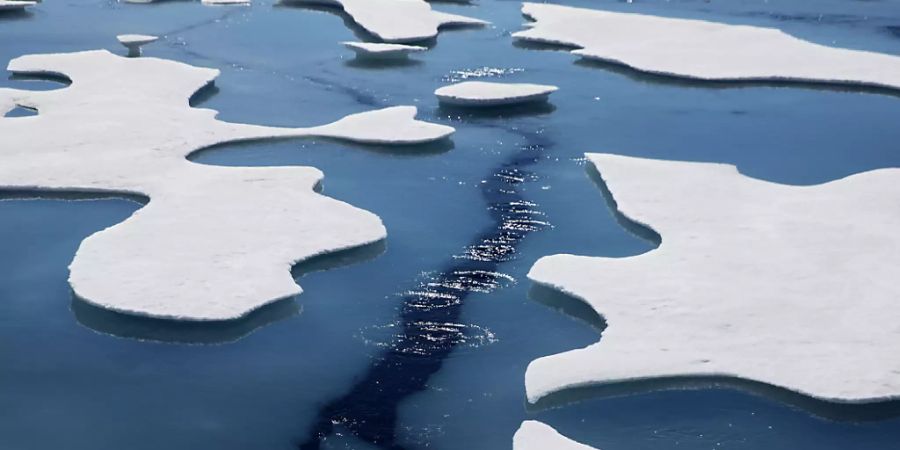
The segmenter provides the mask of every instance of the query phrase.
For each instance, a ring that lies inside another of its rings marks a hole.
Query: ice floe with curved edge
[[[344,46],[354,51],[358,59],[371,60],[400,60],[407,59],[410,53],[426,51],[426,47],[406,45],[402,44],[378,43],[356,42],[343,42]]]
[[[559,433],[553,428],[541,422],[530,420],[523,422],[515,434],[513,441],[513,450],[597,450],[592,447],[587,446],[576,442],[569,439]]]
[[[802,40],[772,28],[731,25],[698,20],[665,18],[639,14],[610,12],[547,4],[525,3],[522,12],[534,20],[529,29],[512,34],[515,38],[536,42],[581,47],[571,52],[585,58],[622,64],[640,71],[656,74],[704,80],[824,82],[900,89],[900,57],[872,52],[829,47]]]
[[[607,325],[599,342],[585,348],[537,359],[530,364],[525,377],[530,402],[567,388],[641,380],[725,377],[759,382],[830,402],[863,403],[900,399],[900,282],[900,168],[881,169],[814,186],[783,185],[743,176],[732,165],[663,161],[602,154],[587,154],[623,215],[660,233],[661,246],[645,254],[624,258],[555,255],[539,259],[527,276],[535,282],[581,299],[605,318]]]
[[[438,88],[435,93],[441,103],[457,106],[499,106],[546,101],[550,94],[558,90],[557,86],[522,83],[507,83],[476,81],[468,81]]]
[[[361,27],[382,41],[390,43],[410,43],[436,38],[440,28],[447,26],[484,26],[490,22],[463,16],[440,12],[432,9],[430,4],[423,0],[283,0],[283,3],[301,5],[322,5],[340,7]]]
[[[29,7],[36,6],[38,2],[36,1],[7,0],[0,0],[0,12],[7,11],[22,11]]]
[[[117,40],[128,49],[128,56],[141,56],[141,46],[157,41],[159,39],[157,36],[136,34],[125,34],[117,36]]]
[[[214,110],[189,107],[188,97],[215,80],[220,71],[157,58],[127,58],[99,50],[66,54],[30,55],[11,60],[8,68],[15,73],[62,74],[74,81],[70,87],[52,91],[0,90],[0,106],[15,104],[38,109],[38,116],[16,119],[0,119],[0,189],[135,194],[151,198],[149,204],[121,223],[84,239],[71,265],[70,283],[77,296],[94,305],[129,314],[185,320],[220,320],[238,318],[263,305],[301,293],[290,274],[291,265],[314,256],[375,242],[386,236],[378,216],[313,192],[323,174],[313,167],[244,168],[207,166],[188,161],[185,156],[199,149],[230,142],[272,138],[315,136],[365,143],[394,144],[422,143],[442,139],[454,131],[451,127],[415,121],[416,107],[396,107],[351,115],[330,124],[307,128],[280,128],[218,121]]]

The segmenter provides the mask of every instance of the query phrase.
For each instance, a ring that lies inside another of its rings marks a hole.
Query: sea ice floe
[[[373,60],[398,60],[407,59],[410,53],[426,51],[426,47],[399,44],[381,43],[351,42],[344,42],[343,45],[355,52],[358,59]]]
[[[513,450],[597,450],[593,448],[573,441],[560,434],[553,428],[541,422],[530,420],[523,422],[515,434],[513,440]]]
[[[0,0],[0,12],[5,11],[11,11],[24,10],[25,8],[35,6],[38,2],[34,1],[12,0]]]
[[[512,34],[515,38],[536,42],[581,47],[571,52],[585,58],[621,64],[640,71],[656,74],[706,80],[755,80],[821,82],[900,88],[900,57],[864,51],[829,47],[802,40],[772,28],[731,25],[698,20],[676,19],[637,14],[610,12],[548,4],[524,3],[523,13],[536,21],[528,29]]]
[[[900,398],[900,282],[900,169],[881,169],[814,186],[783,185],[743,176],[732,165],[663,161],[602,154],[586,155],[598,171],[620,212],[631,220],[656,230],[662,238],[658,249],[634,257],[612,258],[560,255],[541,258],[527,275],[535,282],[581,299],[605,318],[607,325],[599,342],[585,348],[537,359],[527,368],[526,387],[530,402],[567,388],[650,379],[689,380],[694,377],[729,377],[759,382],[833,402],[870,402]]]
[[[117,35],[117,40],[128,49],[128,56],[140,56],[141,52],[141,46],[154,42],[159,39],[158,36],[134,34]]]
[[[441,103],[457,106],[495,106],[519,104],[524,103],[546,101],[550,94],[559,89],[555,86],[521,83],[507,83],[476,81],[468,81],[438,88],[435,93]]]
[[[482,26],[489,23],[478,19],[436,11],[425,0],[287,0],[286,3],[302,5],[304,4],[333,6],[342,8],[358,25],[382,41],[390,43],[409,43],[431,39],[436,37],[440,28],[446,26]]]
[[[96,306],[136,315],[189,320],[218,320],[238,318],[265,304],[300,293],[289,272],[292,264],[310,257],[378,241],[386,235],[378,216],[313,192],[323,174],[312,167],[231,168],[200,165],[186,160],[188,153],[229,142],[281,137],[319,136],[365,143],[401,144],[426,142],[445,138],[453,128],[414,120],[415,107],[397,107],[351,115],[331,124],[308,128],[280,128],[218,121],[214,110],[189,107],[188,98],[219,76],[219,71],[156,58],[126,58],[101,50],[74,53],[24,56],[11,61],[8,68],[15,73],[62,74],[74,81],[70,87],[53,91],[25,91],[0,88],[0,110],[16,104],[38,109],[38,116],[19,119],[0,119],[0,189],[138,194],[150,198],[149,204],[122,223],[85,238],[70,266],[70,283],[76,295]]]

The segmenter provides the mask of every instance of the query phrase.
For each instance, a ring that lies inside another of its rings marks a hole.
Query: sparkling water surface
[[[796,85],[693,83],[642,75],[620,68],[584,63],[558,49],[513,44],[510,34],[521,29],[520,1],[481,0],[472,6],[436,2],[434,8],[489,20],[490,28],[443,31],[431,50],[402,65],[378,66],[356,63],[339,42],[359,38],[337,12],[256,2],[250,7],[209,7],[183,0],[142,6],[89,0],[47,0],[26,14],[0,14],[0,62],[25,54],[105,48],[124,55],[115,34],[138,33],[164,36],[143,54],[222,70],[215,89],[194,98],[194,105],[216,109],[224,120],[287,126],[323,124],[352,113],[394,105],[417,105],[420,118],[457,127],[452,143],[417,147],[370,147],[307,139],[220,146],[190,156],[197,163],[223,165],[313,165],[325,172],[324,193],[380,215],[389,231],[385,244],[301,266],[295,272],[305,292],[295,299],[263,310],[243,323],[198,329],[104,314],[72,299],[66,269],[81,239],[126,218],[141,205],[125,199],[5,199],[0,209],[0,449],[279,449],[306,448],[505,449],[523,419],[543,420],[570,437],[605,450],[668,449],[900,449],[900,415],[895,407],[835,407],[806,402],[786,394],[732,385],[587,398],[551,407],[526,406],[523,373],[531,359],[595,343],[599,329],[544,305],[524,275],[537,258],[556,252],[621,257],[651,250],[655,245],[632,235],[615,220],[584,164],[583,152],[606,152],[666,159],[731,163],[750,176],[782,183],[813,185],[875,168],[900,166],[900,98],[893,93]],[[577,0],[562,4],[777,27],[794,35],[825,44],[900,54],[900,3],[893,1],[604,1]],[[467,78],[558,84],[549,106],[477,113],[440,108],[432,93],[437,87]],[[59,83],[0,77],[0,86],[55,90]]]

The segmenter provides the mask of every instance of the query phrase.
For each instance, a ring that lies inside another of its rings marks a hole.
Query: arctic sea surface
[[[877,168],[900,167],[900,95],[890,92],[802,85],[698,83],[642,75],[622,68],[580,61],[562,49],[514,44],[510,34],[523,28],[519,1],[482,0],[470,5],[434,2],[435,9],[492,21],[492,27],[443,31],[430,51],[414,55],[410,62],[379,66],[357,62],[339,42],[365,37],[337,10],[280,5],[264,0],[247,7],[210,7],[189,0],[138,5],[96,0],[46,0],[28,13],[0,14],[0,63],[25,54],[67,52],[104,48],[124,55],[114,36],[131,32],[163,37],[144,49],[144,54],[222,70],[215,87],[193,98],[194,105],[218,110],[225,121],[296,127],[326,123],[348,114],[395,105],[416,105],[421,119],[456,127],[451,144],[387,148],[304,139],[222,146],[192,155],[196,163],[243,166],[313,165],[325,173],[323,193],[380,215],[389,233],[384,244],[302,265],[295,271],[304,294],[265,308],[242,322],[198,327],[130,318],[101,311],[72,298],[67,268],[82,238],[126,219],[141,205],[125,199],[45,198],[0,200],[0,450],[213,449],[508,449],[517,426],[525,419],[540,419],[573,439],[606,450],[721,449],[883,450],[900,448],[900,406],[839,406],[811,402],[779,391],[752,389],[730,383],[675,390],[586,397],[551,405],[527,406],[523,374],[531,359],[595,343],[599,328],[557,310],[555,301],[534,290],[524,275],[539,256],[561,253],[616,257],[649,252],[655,245],[622,229],[584,164],[583,152],[604,152],[664,159],[731,163],[748,176],[787,184],[812,185]],[[560,4],[775,27],[802,38],[829,45],[900,55],[900,2],[889,0],[596,1],[574,0]],[[439,107],[434,89],[464,79],[554,84],[560,87],[548,105],[476,113]],[[0,86],[56,90],[61,84],[11,77],[5,74]]]

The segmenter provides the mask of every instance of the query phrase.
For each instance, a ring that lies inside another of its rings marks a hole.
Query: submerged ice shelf
[[[9,70],[18,74],[56,74],[73,80],[70,87],[53,91],[26,91],[0,88],[0,110],[8,111],[17,105],[38,110],[38,116],[0,120],[0,189],[20,191],[55,191],[137,195],[149,197],[149,204],[123,222],[84,239],[71,265],[70,283],[77,296],[96,306],[136,315],[187,320],[220,320],[238,318],[265,304],[302,292],[290,275],[291,265],[314,256],[375,242],[385,237],[385,230],[378,216],[314,192],[323,174],[313,167],[232,168],[200,165],[186,160],[187,155],[200,149],[229,142],[269,138],[319,136],[364,143],[411,144],[440,140],[454,131],[451,127],[415,121],[415,107],[395,107],[348,116],[334,123],[308,128],[279,128],[217,121],[216,111],[189,107],[188,97],[215,80],[219,71],[156,58],[126,58],[101,50],[64,54],[30,55],[11,60]]]
[[[462,347],[495,342],[494,334],[474,324],[464,322],[466,305],[473,295],[495,292],[516,283],[516,278],[503,271],[503,265],[518,259],[521,245],[531,234],[552,228],[538,204],[527,199],[528,188],[540,179],[533,169],[547,160],[546,154],[553,149],[554,142],[544,137],[541,131],[519,128],[515,131],[527,141],[518,151],[509,153],[478,186],[491,220],[490,225],[473,236],[473,240],[460,252],[449,256],[447,263],[437,270],[422,272],[425,278],[418,281],[416,287],[402,293],[403,303],[396,322],[389,328],[397,331],[389,338],[378,343],[385,351],[371,360],[371,365],[341,396],[323,405],[315,424],[299,450],[318,450],[329,445],[325,441],[335,434],[351,433],[374,448],[385,449],[405,448],[399,416],[403,404],[416,395],[433,388],[431,383],[432,375],[439,372],[447,360]]]
[[[579,47],[571,53],[590,59],[620,64],[648,73],[704,80],[755,81],[766,80],[852,84],[895,89],[900,89],[900,57],[872,52],[829,47],[802,40],[772,28],[731,25],[698,20],[676,19],[637,14],[611,12],[547,4],[525,3],[522,12],[535,21],[526,30],[513,33],[514,37],[525,41]]]
[[[529,365],[526,375],[527,396],[531,403],[563,389],[638,380],[726,377],[759,382],[832,402],[874,402],[900,398],[900,328],[896,319],[900,313],[900,239],[896,230],[900,229],[900,169],[879,169],[813,187],[783,185],[746,177],[729,165],[651,160],[604,154],[588,154],[620,211],[629,219],[658,231],[662,244],[654,251],[624,259],[563,255],[544,257],[535,264],[528,275],[533,281],[583,300],[609,323],[599,342],[585,348],[537,359]]]
[[[595,449],[573,441],[560,434],[553,428],[541,422],[530,420],[522,423],[522,424],[515,434],[513,440],[513,450],[597,450]]]
[[[489,23],[482,20],[433,10],[430,4],[424,0],[285,0],[287,4],[306,5],[322,5],[338,7],[342,9],[361,27],[382,41],[389,43],[410,43],[428,40],[437,37],[440,28],[447,26],[483,26]]]

